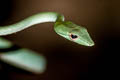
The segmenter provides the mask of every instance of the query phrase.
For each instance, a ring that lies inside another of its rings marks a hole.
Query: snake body
[[[0,26],[0,35],[3,36],[7,35],[12,34],[25,29],[33,25],[41,23],[50,22],[54,22],[54,29],[57,34],[73,42],[86,46],[93,46],[94,44],[94,43],[90,37],[88,31],[87,33],[87,29],[84,27],[79,26],[75,24],[70,21],[64,21],[64,16],[61,14],[54,12],[42,12],[38,14],[36,14],[25,19],[21,21],[11,25],[4,26]],[[10,62],[12,65],[17,65],[18,68],[19,67],[23,69],[30,71],[31,68],[33,70],[31,71],[35,71],[37,72],[40,66],[38,67],[35,67],[40,64],[39,63],[33,64],[35,62],[41,62],[40,59],[40,57],[36,57],[36,55],[29,50],[23,49],[21,47],[21,49],[15,52],[6,52],[5,54],[5,52],[1,54],[1,59],[5,61]],[[0,44],[1,42],[0,47],[1,49],[5,48],[9,48],[14,45],[10,42],[2,38],[0,38]],[[20,64],[19,63],[22,63],[20,62],[19,61],[22,60],[21,61],[25,61],[20,59],[25,58],[27,59],[27,62],[24,64]],[[27,63],[28,64],[36,65],[33,67],[30,67],[30,65],[27,65],[28,66],[26,67],[30,69],[23,68],[22,66],[26,66]],[[34,60],[30,63],[30,57],[33,57],[33,55],[35,60],[35,58],[38,60],[34,61]],[[21,55],[22,58],[18,59]],[[30,53],[32,55],[27,55]],[[42,63],[43,61],[43,60],[46,61],[43,58]],[[17,58],[15,59],[12,58],[16,58],[15,57]],[[19,64],[20,65],[18,66],[18,63]],[[14,61],[15,60],[17,60],[15,61],[17,62]],[[14,63],[17,63],[17,64],[16,64]],[[38,68],[36,69],[34,68]],[[19,55],[16,55],[17,54]]]

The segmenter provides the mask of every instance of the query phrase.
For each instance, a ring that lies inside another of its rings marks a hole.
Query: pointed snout
[[[87,43],[86,46],[94,46],[95,45],[94,42],[90,42],[92,43]]]
[[[79,43],[78,44],[91,47],[95,45],[95,43],[91,40],[92,41],[88,41],[82,40],[84,41],[77,42],[75,43]]]
[[[90,46],[90,47],[95,45],[94,41],[93,41],[90,37],[88,41],[84,41],[84,45],[86,46]]]

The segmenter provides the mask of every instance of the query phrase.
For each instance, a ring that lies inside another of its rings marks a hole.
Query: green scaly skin
[[[4,26],[0,26],[0,35],[3,36],[15,33],[25,29],[33,25],[41,23],[50,22],[54,22],[54,29],[57,34],[69,40],[79,44],[81,45],[88,46],[93,46],[94,44],[94,43],[90,37],[88,31],[87,33],[87,29],[84,27],[79,26],[69,21],[64,21],[64,16],[58,13],[54,12],[41,12],[43,13],[36,14],[25,19],[17,23],[10,25]],[[42,58],[42,60],[40,60],[41,58],[40,54],[39,56],[35,54],[31,51],[27,49],[21,49],[19,50],[9,52],[5,52],[1,54],[0,55],[1,60],[2,60],[9,63],[10,64],[28,71],[39,73],[41,69],[43,69],[44,68],[40,68],[41,64],[39,64],[43,62],[42,66],[44,65],[45,68],[45,58]],[[13,44],[10,42],[4,39],[0,38],[0,44],[1,42],[0,46],[1,50],[3,48],[10,48]],[[35,59],[37,60],[34,60]],[[27,62],[24,62],[25,61]],[[37,62],[39,63],[36,63]]]

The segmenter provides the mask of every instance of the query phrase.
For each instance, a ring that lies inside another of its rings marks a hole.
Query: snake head
[[[61,36],[69,40],[82,45],[87,46],[93,46],[94,44],[94,43],[89,34],[86,28],[79,26],[69,21],[64,21],[66,22],[56,22],[54,28],[55,32]]]

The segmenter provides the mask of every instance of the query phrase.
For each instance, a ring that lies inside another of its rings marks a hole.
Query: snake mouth
[[[91,40],[89,41],[84,41],[84,45],[87,46],[94,46],[96,44]]]
[[[95,45],[94,41],[92,39],[88,40],[81,38],[76,41],[77,40],[73,40],[73,42],[75,42],[81,45],[88,46],[90,47]]]
[[[85,46],[87,46],[91,47],[95,45],[93,41],[92,43],[85,42],[84,43],[80,44],[82,43],[77,43]]]
[[[95,45],[94,42],[93,43],[89,43],[85,46],[94,46]]]

